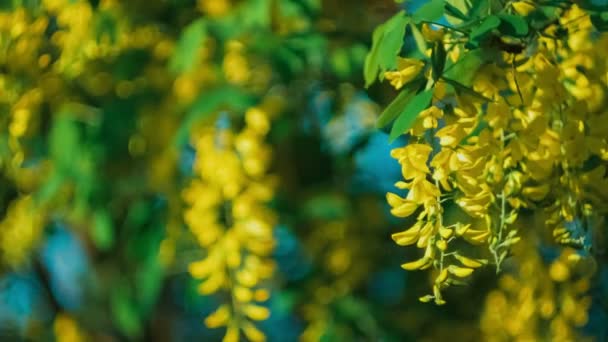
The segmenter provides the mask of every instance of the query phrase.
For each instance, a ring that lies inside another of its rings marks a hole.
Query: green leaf
[[[444,69],[446,61],[446,56],[447,54],[443,42],[436,42],[433,47],[432,56],[431,55],[432,72],[433,80],[436,81],[442,76]]]
[[[152,253],[150,254],[143,260],[138,263],[139,266],[135,272],[136,297],[137,299],[138,307],[143,315],[147,315],[154,306],[160,292],[162,283],[163,270],[157,257],[158,253],[159,243],[153,243],[148,247]]]
[[[444,15],[445,5],[445,0],[432,0],[428,1],[417,10],[414,12],[413,17],[414,21],[417,23],[425,21],[428,22],[433,22],[439,20]]]
[[[118,30],[116,20],[109,11],[100,11],[96,18],[95,26],[96,26],[94,30],[97,41],[101,41],[103,37],[107,37],[111,43],[115,43],[118,34]]]
[[[169,62],[169,70],[174,73],[178,74],[191,71],[195,65],[199,49],[203,44],[207,34],[206,24],[204,19],[198,19],[193,22],[184,29],[178,41],[174,52]]]
[[[470,85],[474,76],[481,65],[485,62],[488,55],[483,49],[477,49],[476,50],[470,51],[463,55],[458,61],[447,68],[444,72],[444,76],[451,79],[457,79],[461,83],[465,85]]]
[[[93,241],[97,248],[103,251],[107,250],[113,246],[114,242],[114,233],[112,220],[110,216],[106,210],[100,209],[95,212],[93,221],[93,225],[91,233],[92,242]]]
[[[491,99],[490,99],[475,91],[471,88],[460,83],[460,82],[447,78],[446,79],[445,77],[441,79],[446,82],[448,84],[455,88],[456,91],[462,92],[470,95],[482,100],[489,102],[495,102]]]
[[[49,203],[52,199],[59,191],[64,183],[65,179],[64,174],[55,170],[46,180],[36,193],[35,197],[37,202],[42,206]]]
[[[70,113],[64,112],[54,120],[49,137],[50,154],[55,164],[61,171],[70,173],[75,158],[80,155],[81,148],[80,143],[80,131],[77,122],[72,119]]]
[[[136,307],[129,293],[130,292],[127,284],[119,284],[119,286],[113,289],[111,300],[111,309],[113,317],[120,331],[129,337],[133,338],[139,334],[141,329],[141,325],[139,315]]]
[[[418,28],[414,23],[410,23],[410,29],[411,27],[413,37],[415,41],[417,47],[423,56],[425,56],[426,51],[428,48],[426,41],[423,36],[421,32]]]
[[[249,0],[243,5],[247,6],[242,8],[243,13],[239,19],[243,21],[238,25],[248,27],[259,29],[260,28],[266,28],[270,26],[270,13],[271,13],[270,9],[271,1],[267,0]]]
[[[480,41],[484,38],[495,29],[499,27],[501,23],[501,21],[499,17],[493,15],[485,18],[481,24],[477,27],[471,31],[470,35],[469,40],[474,46],[478,46]]]
[[[608,31],[608,12],[602,12],[602,13],[591,15],[590,18],[593,25],[598,31],[603,32]]]
[[[389,138],[389,142],[393,142],[398,137],[411,128],[415,120],[420,112],[427,108],[431,101],[433,94],[433,88],[418,93],[411,101],[409,101],[393,125]]]
[[[375,81],[378,74],[380,68],[378,60],[379,54],[379,47],[382,42],[383,37],[384,33],[384,25],[379,25],[374,31],[372,37],[372,47],[370,51],[366,57],[364,64],[364,71],[365,87],[369,87]]]
[[[372,38],[372,47],[365,60],[364,69],[365,86],[368,87],[377,79],[378,73],[396,67],[396,57],[402,48],[405,32],[405,28],[410,19],[401,11],[394,16],[385,23],[377,27],[374,32]]]
[[[458,19],[461,20],[461,21],[453,22],[449,20],[447,21],[454,24],[457,24],[463,21],[469,20],[469,19],[465,13],[461,11],[461,9],[452,4],[446,1],[445,6],[446,17],[450,16]],[[466,8],[466,5],[462,7]]]
[[[501,23],[499,31],[503,34],[515,37],[525,37],[529,33],[529,29],[528,25],[526,21],[523,17],[516,15],[509,15],[503,14],[499,16]]]
[[[349,58],[348,51],[344,48],[336,48],[331,55],[330,60],[331,65],[333,70],[339,78],[347,78],[350,73],[351,67],[351,62]]]
[[[326,220],[341,219],[347,217],[350,213],[349,203],[343,198],[332,193],[322,193],[311,198],[305,202],[300,209],[305,217],[309,217],[309,218]]]
[[[412,82],[406,85],[396,98],[389,104],[381,114],[377,120],[376,125],[377,128],[381,128],[387,125],[391,122],[401,114],[406,105],[415,94],[417,89],[421,83],[418,81],[419,82]]]
[[[406,27],[410,20],[408,16],[407,18],[402,12],[390,20],[385,24],[387,26],[383,36],[383,41],[379,49],[380,56],[379,60],[381,71],[395,68],[397,64],[397,56],[401,50],[404,42],[405,31]]]

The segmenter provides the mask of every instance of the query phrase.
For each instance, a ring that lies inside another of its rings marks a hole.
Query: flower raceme
[[[260,304],[269,298],[269,291],[264,285],[264,281],[272,276],[275,266],[269,255],[274,248],[273,229],[276,219],[274,213],[264,204],[273,198],[275,179],[266,173],[270,159],[270,149],[263,141],[270,128],[269,116],[263,108],[254,107],[246,111],[245,126],[239,133],[233,133],[229,128],[215,127],[203,127],[192,139],[197,154],[194,167],[195,178],[188,188],[184,190],[183,197],[188,206],[184,214],[184,219],[205,254],[202,260],[190,264],[189,271],[194,278],[203,280],[198,289],[202,295],[224,294],[230,298],[205,319],[205,324],[211,328],[227,326],[224,342],[238,341],[241,330],[250,341],[264,341],[266,336],[251,322],[268,319],[270,313],[268,308]]]
[[[536,49],[517,52],[499,51],[497,61],[492,64],[482,64],[474,75],[470,87],[461,85],[452,91],[436,90],[430,105],[420,113],[406,132],[411,136],[409,145],[394,149],[391,154],[401,165],[403,180],[396,183],[395,187],[408,191],[404,197],[391,193],[386,194],[392,215],[402,218],[415,216],[415,223],[407,229],[391,236],[398,245],[421,248],[421,258],[401,265],[406,270],[434,269],[433,293],[419,299],[444,304],[440,291],[449,286],[461,284],[479,268],[489,263],[494,264],[498,273],[515,244],[521,240],[522,216],[532,216],[552,230],[555,240],[561,244],[581,249],[590,249],[589,231],[593,230],[606,212],[606,165],[608,158],[606,94],[608,65],[601,51],[608,51],[608,34],[595,31],[586,12],[573,5],[561,12],[560,22],[568,33],[560,40],[550,34],[556,30],[556,24],[551,24],[541,30],[532,44]],[[427,63],[421,60],[399,58],[399,68],[384,75],[397,90],[418,77]],[[445,44],[445,49],[458,49],[455,64],[467,53],[466,40],[470,38],[458,32],[448,32],[445,36],[464,43],[446,43],[426,32],[428,44]],[[512,3],[513,12],[526,16],[536,6],[527,2]],[[432,73],[425,72],[428,87],[446,87],[442,79],[431,79]],[[525,227],[535,233],[525,237],[539,239],[544,235],[539,227]]]

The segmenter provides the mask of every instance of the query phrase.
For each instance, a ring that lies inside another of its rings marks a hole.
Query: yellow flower
[[[400,198],[398,195],[391,193],[387,193],[387,202],[392,206],[391,212],[394,216],[401,217],[405,217],[409,216],[415,212],[419,204],[414,201]]]
[[[436,186],[436,185],[422,178],[418,178],[413,181],[410,188],[407,196],[407,200],[413,201],[414,203],[423,204],[427,207],[435,205],[440,194],[440,190]]]
[[[56,341],[61,342],[74,342],[85,341],[87,340],[86,336],[78,325],[77,321],[73,318],[66,314],[61,313],[56,316],[53,324],[53,328],[56,340]]]
[[[263,289],[262,282],[272,276],[275,268],[273,262],[268,258],[274,248],[273,229],[276,220],[274,212],[265,205],[272,198],[276,181],[266,173],[270,159],[270,150],[263,140],[271,127],[267,114],[259,108],[250,108],[245,115],[245,127],[236,134],[226,129],[209,127],[201,129],[194,140],[196,159],[194,164],[195,178],[182,194],[187,206],[184,212],[184,220],[205,252],[205,257],[189,264],[189,272],[194,278],[202,280],[197,290],[204,295],[225,291],[229,292],[229,298],[234,298],[240,303],[229,302],[222,305],[204,320],[208,327],[228,326],[224,341],[238,340],[240,328],[252,340],[262,341],[266,337],[247,320],[266,320],[270,314],[267,308],[254,304],[251,300],[262,301],[268,299],[268,292]]]
[[[409,144],[402,148],[396,148],[391,151],[391,156],[399,161],[402,167],[402,172],[404,179],[408,180],[412,180],[412,179],[426,176],[430,171],[427,165],[427,161],[432,149],[429,145],[421,144]]]
[[[398,57],[397,71],[388,71],[384,73],[384,77],[389,80],[391,84],[394,88],[398,90],[411,81],[418,75],[424,66],[424,62],[417,59],[405,58]]]
[[[528,1],[516,1],[511,4],[511,5],[515,11],[517,13],[524,16],[528,15],[530,12],[534,11],[535,7],[534,4]]]
[[[443,111],[439,108],[435,106],[431,106],[418,114],[418,116],[411,129],[411,134],[417,136],[421,136],[428,130],[437,128],[438,124],[438,119],[441,119],[443,116]]]
[[[203,12],[207,14],[212,17],[219,17],[225,15],[230,9],[230,0],[198,0],[198,8]]]

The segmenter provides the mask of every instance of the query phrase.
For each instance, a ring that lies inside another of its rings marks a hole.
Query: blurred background
[[[425,272],[405,272],[399,265],[416,252],[395,245],[389,236],[409,224],[391,216],[384,196],[402,176],[399,164],[389,156],[391,149],[408,143],[404,137],[389,145],[387,133],[375,128],[375,119],[396,94],[386,82],[365,89],[362,71],[374,28],[403,8],[414,9],[425,1],[395,2],[391,0],[8,0],[0,2],[0,270],[0,341],[220,341],[226,329],[207,329],[203,320],[223,301],[219,295],[200,295],[197,281],[188,272],[188,265],[205,255],[185,223],[182,192],[195,176],[193,169],[198,152],[191,136],[202,127],[239,128],[246,110],[261,103],[276,109],[266,142],[273,152],[269,170],[280,181],[269,207],[277,214],[272,255],[277,268],[268,283],[270,298],[262,304],[271,310],[270,318],[257,324],[270,341],[481,341],[516,335],[523,341],[549,341],[557,314],[531,315],[515,308],[532,308],[542,304],[564,307],[563,298],[571,298],[572,311],[582,313],[574,327],[577,338],[608,341],[608,268],[601,262],[588,266],[596,271],[592,281],[575,287],[556,281],[548,269],[563,258],[555,247],[538,244],[537,252],[510,263],[527,263],[528,273],[496,276],[491,268],[477,273],[469,285],[446,292],[447,305],[439,307],[418,302],[431,280]],[[403,52],[415,51],[415,42],[407,38]]]

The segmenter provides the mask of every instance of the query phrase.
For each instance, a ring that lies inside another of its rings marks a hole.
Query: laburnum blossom
[[[416,78],[423,68],[425,63],[417,59],[405,58],[398,58],[396,71],[389,71],[385,72],[384,77],[389,80],[392,86],[396,89],[401,89],[405,85]]]
[[[263,282],[274,274],[275,264],[269,257],[274,247],[273,229],[276,221],[276,214],[265,205],[273,197],[276,184],[275,178],[267,174],[271,152],[264,139],[270,128],[270,117],[264,108],[252,107],[245,114],[245,127],[237,134],[227,128],[217,127],[202,128],[192,138],[197,155],[194,167],[195,177],[183,193],[184,200],[188,206],[184,213],[184,219],[205,254],[204,258],[189,265],[189,272],[194,278],[202,280],[197,290],[204,295],[225,292],[232,300],[222,304],[205,319],[205,324],[211,328],[226,326],[225,342],[238,341],[241,330],[250,341],[265,341],[265,335],[251,322],[268,319],[270,311],[263,303],[269,298],[270,292]]]
[[[525,340],[577,341],[586,340],[578,329],[588,323],[588,310],[591,304],[591,298],[586,294],[590,286],[590,268],[583,264],[587,262],[573,248],[567,248],[556,258],[548,262],[544,261],[534,247],[522,241],[517,258],[521,265],[515,273],[501,276],[498,282],[498,288],[490,292],[486,298],[484,310],[480,321],[484,339],[488,341]],[[513,318],[506,321],[505,317]]]
[[[393,215],[400,218],[415,215],[415,223],[406,229],[391,235],[397,244],[422,249],[420,258],[401,265],[406,270],[433,269],[432,293],[419,299],[443,305],[442,290],[450,285],[461,284],[479,267],[492,263],[499,273],[504,261],[521,240],[520,231],[522,215],[528,215],[524,208],[533,209],[541,226],[549,228],[555,241],[563,245],[586,250],[590,248],[589,231],[602,222],[601,218],[606,212],[602,203],[607,199],[608,119],[606,88],[608,81],[608,66],[602,53],[608,46],[608,34],[595,32],[588,14],[575,5],[561,12],[560,23],[567,33],[563,39],[554,39],[558,29],[554,23],[545,27],[534,48],[518,52],[501,51],[499,62],[483,64],[474,74],[467,91],[445,91],[445,82],[429,78],[427,86],[442,86],[442,92],[434,91],[433,103],[419,113],[406,133],[410,135],[410,144],[394,149],[391,155],[401,164],[403,180],[394,185],[409,192],[403,197],[389,192],[386,196]],[[399,71],[387,72],[386,77],[396,89],[415,78],[425,63],[401,58]],[[445,44],[444,48],[452,51],[449,58],[456,62],[466,53],[466,45],[437,41],[438,34],[425,25],[422,30],[428,43]],[[524,16],[535,10],[536,4],[519,1],[510,4],[512,10]],[[459,214],[457,220],[447,209],[446,204]]]

